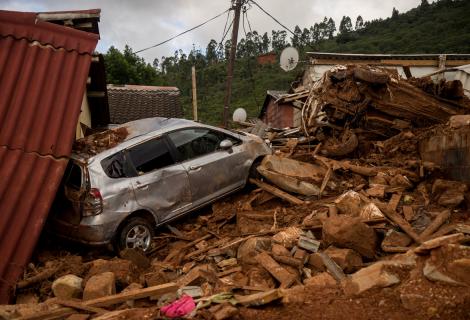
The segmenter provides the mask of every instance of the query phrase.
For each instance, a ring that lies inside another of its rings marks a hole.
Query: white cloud
[[[104,51],[112,44],[121,50],[126,43],[135,51],[163,41],[212,17],[228,8],[230,4],[230,0],[160,0],[156,1],[148,0],[80,0],[0,0],[0,7],[4,10],[29,11],[51,11],[102,8],[100,27],[101,39],[98,49]],[[338,26],[343,15],[350,16],[354,24],[356,18],[359,14],[366,20],[390,17],[393,7],[403,12],[417,6],[421,0],[389,0],[385,1],[369,0],[293,0],[289,1],[281,0],[256,0],[259,4],[293,31],[295,25],[302,27],[308,27],[322,20],[324,16],[332,17]],[[176,49],[190,50],[194,44],[196,48],[204,49],[211,38],[220,41],[225,23],[226,15],[202,27],[157,48],[151,49],[142,53],[143,57],[150,62],[156,57],[173,55]],[[270,33],[272,29],[282,29],[273,20],[260,11],[257,7],[253,6],[248,12],[251,27],[261,33],[266,32]],[[243,29],[240,25],[240,37],[243,33]]]

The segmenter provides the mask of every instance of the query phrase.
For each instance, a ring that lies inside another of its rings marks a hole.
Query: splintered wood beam
[[[304,201],[299,199],[296,197],[275,187],[255,179],[251,178],[250,177],[249,181],[254,184],[266,191],[278,197],[291,203],[291,204],[298,205],[304,204]]]

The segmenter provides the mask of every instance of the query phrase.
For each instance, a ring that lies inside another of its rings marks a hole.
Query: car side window
[[[128,157],[132,162],[139,175],[174,164],[175,163],[165,142],[162,138],[157,138],[142,143],[128,149]]]
[[[220,143],[225,137],[225,134],[204,128],[191,128],[189,129],[185,129],[169,133],[168,135],[178,151],[180,155],[180,160],[183,161],[194,158],[216,151]]]

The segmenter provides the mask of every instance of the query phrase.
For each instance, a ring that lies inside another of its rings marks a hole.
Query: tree
[[[428,1],[426,0],[421,0],[421,3],[419,7],[422,9],[425,9],[429,7],[430,5]]]
[[[207,46],[206,51],[206,57],[207,61],[209,64],[213,64],[218,62],[217,51],[217,42],[213,39],[211,39]]]
[[[336,30],[336,28],[334,20],[330,17],[328,20],[327,25],[327,31],[328,39],[332,39]]]
[[[158,58],[154,58],[153,63],[152,61],[152,65],[157,71],[159,68],[159,60]]]
[[[321,40],[320,36],[321,36],[320,28],[318,23],[315,23],[313,27],[310,28],[310,29],[312,44],[316,44],[317,43]]]
[[[349,16],[343,16],[343,17],[340,23],[339,29],[339,33],[342,34],[346,34],[352,31],[352,24],[351,20]]]
[[[301,39],[302,35],[302,31],[298,25],[296,25],[294,29],[294,34],[292,38],[291,39],[292,46],[298,48],[298,47],[302,47]]]
[[[301,39],[302,46],[305,46],[311,43],[311,35],[309,29],[305,28],[304,28],[302,32]]]
[[[392,18],[397,18],[399,14],[399,11],[394,7],[392,11]]]
[[[269,36],[268,36],[267,32],[265,32],[262,37],[261,44],[262,42],[262,52],[265,53],[269,52],[270,40]]]
[[[364,23],[363,19],[361,15],[359,15],[356,20],[355,29],[356,31],[360,30],[364,28]]]
[[[278,52],[282,51],[287,45],[285,40],[287,36],[287,35],[286,31],[282,30],[283,31],[278,31],[272,30],[272,38],[271,43],[274,50]]]

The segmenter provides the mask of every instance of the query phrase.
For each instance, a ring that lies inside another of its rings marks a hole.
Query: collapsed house
[[[112,259],[89,259],[75,255],[59,256],[30,266],[17,286],[17,301],[31,301],[31,294],[36,302],[17,306],[7,306],[2,310],[11,318],[39,319],[62,317],[80,313],[103,319],[111,317],[194,317],[207,319],[250,318],[339,318],[346,307],[353,318],[379,313],[390,318],[408,316],[423,319],[433,317],[465,319],[468,315],[470,260],[470,239],[468,175],[449,177],[447,168],[468,166],[467,158],[461,156],[470,150],[466,137],[470,131],[470,101],[465,95],[460,81],[433,81],[429,78],[402,78],[393,70],[362,65],[335,66],[316,81],[294,88],[293,92],[277,97],[279,101],[286,98],[301,105],[301,122],[298,127],[283,129],[268,127],[258,133],[273,146],[273,155],[265,157],[250,180],[256,189],[215,203],[211,210],[168,227],[168,232],[162,232],[154,239],[153,247],[147,256],[136,250],[126,250]],[[319,314],[310,313],[313,307]]]

